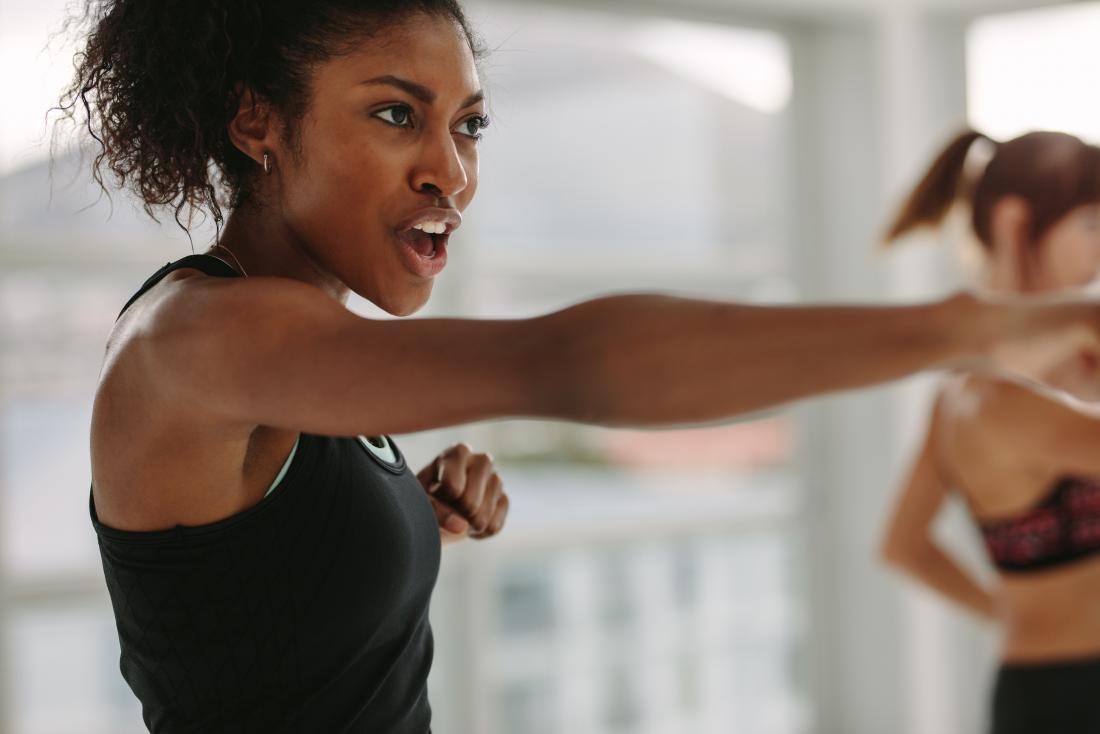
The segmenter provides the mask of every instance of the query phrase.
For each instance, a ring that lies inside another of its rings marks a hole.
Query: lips
[[[435,250],[432,256],[426,257],[419,252],[402,237],[397,237],[397,246],[400,258],[408,271],[414,275],[425,279],[429,279],[439,274],[445,267],[447,260],[447,235],[436,235]]]
[[[442,234],[450,234],[461,226],[462,218],[457,209],[449,208],[430,207],[417,210],[403,220],[396,228],[398,232],[402,232],[435,223],[440,223],[444,225]]]

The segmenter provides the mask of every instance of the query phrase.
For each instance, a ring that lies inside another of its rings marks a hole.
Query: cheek
[[[1085,282],[1090,281],[1095,278],[1100,267],[1100,234],[1091,231],[1080,237],[1074,258],[1077,268]]]
[[[290,216],[303,230],[302,234],[313,245],[323,247],[327,239],[338,237],[346,242],[348,237],[370,231],[367,225],[373,222],[377,227],[382,201],[388,195],[381,184],[393,177],[392,162],[369,147],[334,143],[314,145],[303,151],[303,163],[287,193],[287,209]],[[340,140],[335,135],[328,140]]]
[[[305,177],[307,186],[322,193],[330,201],[344,202],[359,199],[372,190],[379,191],[379,185],[390,178],[392,164],[385,158],[385,151],[368,144],[350,142],[355,139],[350,135],[333,133],[320,145],[315,147],[313,155],[309,160],[309,168]]]
[[[1100,265],[1100,238],[1093,234],[1077,233],[1067,233],[1050,244],[1050,271],[1055,274],[1061,286],[1075,286],[1085,284],[1094,278]]]

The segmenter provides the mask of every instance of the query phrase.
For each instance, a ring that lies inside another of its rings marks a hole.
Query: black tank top
[[[394,463],[372,453],[356,438],[302,434],[291,465],[279,485],[257,504],[220,522],[149,532],[119,531],[99,523],[93,499],[89,504],[120,639],[122,674],[142,704],[144,721],[152,732],[264,732],[422,734],[430,731],[430,709],[425,688],[434,646],[427,613],[440,562],[440,532],[426,493],[396,447]],[[239,275],[217,257],[196,254],[166,265],[151,277],[127,306],[172,270],[193,267],[211,276],[232,277]]]

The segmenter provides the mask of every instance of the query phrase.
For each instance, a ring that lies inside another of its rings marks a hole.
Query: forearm
[[[555,395],[554,403],[542,406],[543,413],[608,426],[704,423],[758,410],[808,396],[889,381],[931,367],[956,365],[979,358],[989,347],[997,327],[983,310],[995,307],[963,299],[907,307],[762,307],[652,295],[630,294],[589,301],[540,319],[539,333],[548,349],[542,378],[555,385],[542,394]]]
[[[908,557],[887,559],[894,567],[912,577],[951,601],[983,619],[992,620],[996,618],[994,598],[990,591],[980,584],[953,559],[934,543],[929,543],[918,552]]]

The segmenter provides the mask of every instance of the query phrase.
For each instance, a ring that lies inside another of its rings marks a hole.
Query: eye
[[[374,112],[373,116],[393,126],[405,128],[411,127],[412,109],[405,105],[396,105]]]
[[[484,137],[479,132],[489,126],[490,122],[489,117],[482,115],[475,115],[462,121],[456,129],[459,134],[478,140]]]

